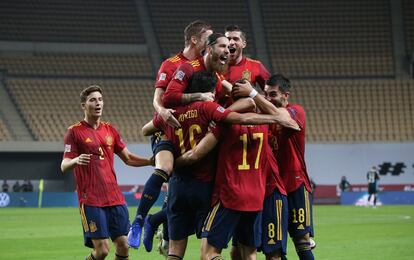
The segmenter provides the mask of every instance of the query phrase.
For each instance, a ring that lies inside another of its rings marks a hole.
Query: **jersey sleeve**
[[[117,154],[123,150],[126,146],[126,144],[122,138],[121,137],[117,130],[113,127],[112,128],[111,126],[114,137],[114,152]]]
[[[166,91],[163,96],[163,102],[164,106],[168,108],[175,107],[181,105],[181,101],[183,93],[187,87],[192,76],[194,72],[193,67],[188,63],[184,63],[176,70],[172,79],[169,83],[167,87]]]
[[[155,84],[155,88],[161,88],[165,90],[167,89],[168,84],[171,80],[175,71],[176,67],[170,62],[171,61],[165,60],[161,65],[158,72]]]
[[[300,128],[304,128],[305,124],[305,113],[304,109],[300,106],[295,105],[293,106],[289,106],[286,108],[290,115],[292,119],[296,121]]]
[[[219,122],[223,121],[228,115],[232,111],[228,109],[226,109],[218,104],[214,102],[203,102],[204,109],[203,110],[205,114],[205,116],[208,121],[212,121]]]
[[[73,129],[68,129],[68,130],[65,135],[64,140],[64,145],[65,143],[63,158],[67,158],[72,159],[78,156],[79,155],[78,150],[78,149],[74,135]]]
[[[264,90],[265,84],[268,79],[269,79],[270,75],[270,73],[261,62],[259,65],[259,73],[256,79],[256,81],[259,85],[262,90]]]

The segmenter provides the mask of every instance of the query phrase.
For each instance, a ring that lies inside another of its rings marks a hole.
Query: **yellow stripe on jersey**
[[[249,58],[246,58],[247,61],[249,61],[257,63],[262,63],[260,61]]]
[[[308,191],[304,188],[305,205],[305,208],[306,226],[310,226],[310,208],[309,195]]]
[[[198,60],[194,60],[189,62],[193,67],[199,67],[200,66],[200,62]]]
[[[72,129],[74,127],[80,126],[81,124],[81,122],[78,122],[68,127],[68,129]]]
[[[166,59],[169,61],[173,63],[174,63],[181,60],[181,58],[177,55],[175,56],[174,56],[170,58]]]
[[[212,224],[217,212],[220,205],[220,203],[217,203],[214,207],[209,214],[208,218],[207,219],[207,224],[205,228],[205,231],[209,231],[211,228]]]
[[[84,232],[88,232],[89,230],[89,228],[86,217],[84,210],[84,204],[80,204],[82,205],[79,207],[81,218],[82,225],[84,230]]]

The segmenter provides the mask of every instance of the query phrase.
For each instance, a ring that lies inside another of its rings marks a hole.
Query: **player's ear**
[[[82,102],[81,105],[81,109],[84,110],[85,110],[85,103]]]
[[[194,45],[197,44],[198,40],[197,36],[195,35],[191,36],[191,40],[190,38],[192,44]]]
[[[247,45],[247,41],[246,40],[242,40],[242,49],[244,49]]]

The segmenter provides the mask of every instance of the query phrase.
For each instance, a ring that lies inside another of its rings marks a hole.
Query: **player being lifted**
[[[132,224],[131,229],[128,235],[128,240],[130,247],[136,248],[140,247],[142,229],[144,226],[144,246],[148,252],[152,250],[152,245],[154,233],[157,227],[162,223],[166,221],[166,213],[162,211],[154,215],[147,217],[148,212],[158,198],[163,183],[167,181],[172,172],[173,164],[172,145],[170,141],[166,140],[165,136],[161,131],[152,136],[152,148],[155,159],[155,168],[154,172],[147,181],[137,210],[136,216]],[[205,47],[206,38],[212,33],[211,26],[204,21],[196,20],[191,23],[185,28],[184,33],[185,46],[183,51],[168,59],[163,62],[158,72],[155,88],[153,103],[156,112],[169,124],[174,127],[180,127],[179,123],[173,115],[174,110],[164,107],[162,100],[163,95],[177,68],[184,63],[201,57],[203,51]],[[199,100],[212,100],[212,95],[210,93],[189,97],[192,101]],[[168,239],[168,234],[164,231],[164,239]],[[168,230],[165,226],[163,230]]]
[[[93,85],[82,91],[80,95],[82,108],[84,112],[84,120],[69,127],[65,136],[65,149],[61,166],[62,173],[73,169],[77,185],[76,189],[78,194],[79,205],[84,235],[85,246],[93,248],[93,252],[86,258],[87,260],[98,259],[103,259],[109,254],[109,236],[116,246],[115,259],[128,259],[128,245],[126,236],[130,227],[128,213],[124,197],[118,185],[114,169],[114,152],[128,165],[136,167],[150,165],[150,160],[142,158],[130,152],[116,130],[111,124],[101,121],[103,106],[102,90],[99,86]]]
[[[187,243],[187,237],[195,232],[200,238],[202,224],[208,212],[210,204],[212,183],[214,177],[216,157],[211,153],[210,156],[190,167],[176,167],[173,175],[170,180],[168,210],[168,218],[170,243],[168,259],[182,259],[184,255]],[[259,115],[254,113],[244,114],[240,114],[226,110],[215,102],[195,102],[184,106],[176,107],[175,109],[182,127],[183,128],[175,129],[165,123],[157,117],[144,128],[150,130],[153,126],[163,129],[167,135],[173,142],[175,150],[175,155],[177,156],[194,147],[207,131],[210,121],[221,121],[231,123],[242,123],[247,124],[273,122],[277,122],[277,116]],[[217,79],[216,75],[204,70],[193,73],[189,78],[190,80],[186,91],[191,93],[203,91],[214,91]],[[207,47],[207,52],[221,50],[216,46],[221,46],[222,41],[227,41],[226,37],[217,38],[217,42],[211,46]],[[202,89],[196,86],[202,86]]]

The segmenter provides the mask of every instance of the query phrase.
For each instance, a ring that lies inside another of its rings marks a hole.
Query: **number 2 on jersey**
[[[238,170],[249,170],[251,165],[247,163],[247,150],[248,142],[247,135],[246,133],[240,136],[240,138],[243,144],[242,162],[243,163],[238,165]],[[259,140],[259,145],[258,149],[254,166],[254,169],[258,169],[260,160],[261,152],[263,143],[264,135],[263,133],[253,133],[253,140]]]

